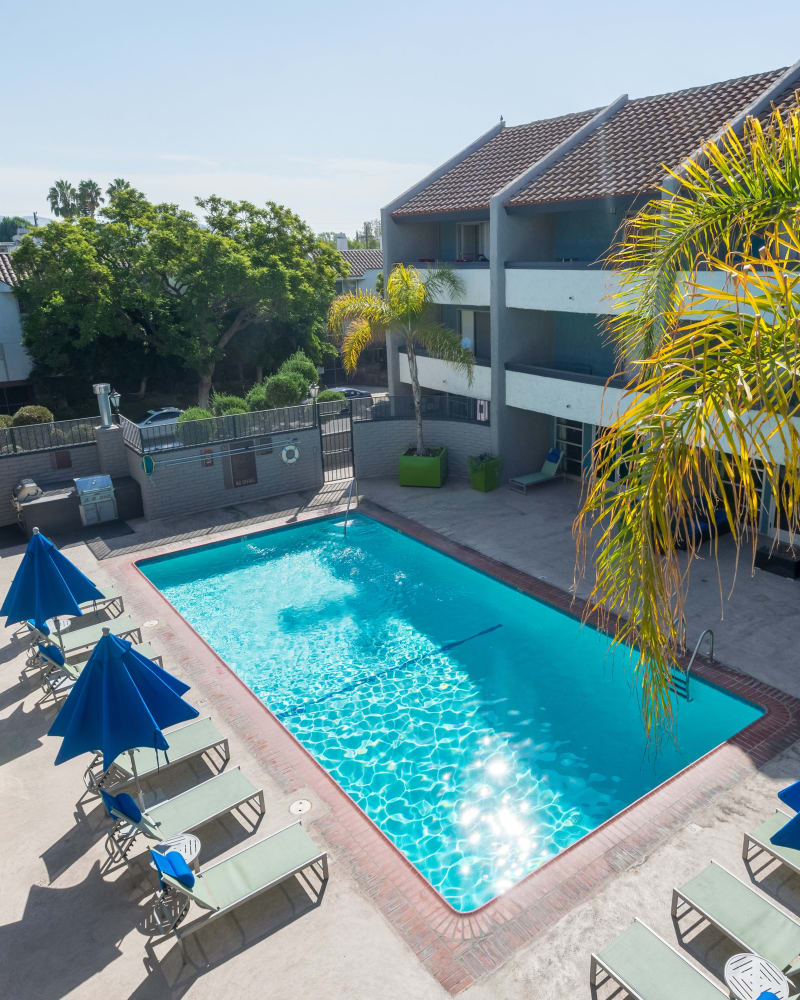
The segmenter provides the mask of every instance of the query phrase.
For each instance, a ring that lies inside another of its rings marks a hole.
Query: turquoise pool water
[[[345,538],[340,518],[240,538],[138,563],[139,568],[313,755],[455,909],[468,912],[496,896],[595,827],[761,715],[760,709],[695,678],[691,701],[678,703],[678,745],[665,745],[656,757],[646,751],[637,703],[622,666],[612,667],[608,638],[564,614],[363,515],[354,516]]]

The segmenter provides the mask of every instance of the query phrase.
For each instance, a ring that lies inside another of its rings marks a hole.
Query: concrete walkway
[[[16,1000],[55,1000],[59,998],[266,998],[288,1000],[303,996],[357,1000],[443,998],[447,996],[356,883],[344,859],[331,852],[331,878],[319,906],[299,884],[278,889],[216,924],[183,967],[175,945],[150,946],[144,923],[154,883],[144,859],[127,869],[103,873],[105,818],[94,801],[77,807],[83,761],[52,766],[58,743],[45,735],[55,711],[37,706],[39,692],[18,677],[25,659],[21,641],[11,640],[9,629],[0,652],[0,879],[0,973],[3,995]],[[740,856],[742,832],[774,811],[776,790],[800,775],[800,746],[796,745],[761,771],[754,770],[732,792],[703,803],[685,828],[669,835],[650,856],[630,856],[617,879],[548,931],[532,939],[503,967],[461,995],[470,1000],[555,1000],[588,996],[589,951],[603,946],[638,914],[672,942],[676,941],[668,909],[671,886],[692,876],[712,857],[746,879]],[[265,790],[268,807],[257,836],[286,825],[290,801],[310,794],[306,788],[287,789],[237,735],[238,719],[227,717],[221,690],[195,667],[206,653],[192,635],[164,629],[160,599],[145,583],[131,587],[130,562],[137,545],[156,552],[181,547],[187,538],[224,537],[265,524],[287,505],[298,517],[324,509],[324,502],[301,497],[238,509],[235,514],[198,515],[179,524],[139,523],[98,561],[85,544],[69,546],[68,555],[101,585],[113,583],[126,589],[126,612],[145,623],[144,638],[170,650],[166,666],[192,684],[191,701],[230,737],[233,762]],[[360,483],[369,499],[563,588],[571,585],[574,546],[570,525],[578,499],[572,484],[558,484],[524,498],[504,489],[485,496],[456,483],[441,491],[403,490],[388,481]],[[743,574],[720,624],[717,583],[710,563],[702,563],[693,583],[691,628],[714,624],[720,659],[791,693],[800,695],[795,635],[800,585],[761,573]],[[204,858],[225,856],[253,834],[234,819],[203,830]],[[701,929],[687,950],[717,976],[733,948],[718,935]],[[203,764],[176,768],[158,786],[162,795],[187,787],[209,773]],[[766,886],[800,914],[800,884],[777,873]],[[23,550],[0,551],[0,593],[5,593]],[[314,801],[308,832],[327,848],[314,824],[321,803]],[[722,554],[723,579],[733,571],[732,552]]]

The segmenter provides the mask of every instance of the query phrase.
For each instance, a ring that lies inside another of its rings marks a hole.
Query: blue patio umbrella
[[[82,614],[80,607],[81,603],[102,598],[102,593],[38,528],[34,528],[24,556],[0,609],[0,615],[7,615],[6,626],[31,619],[37,627],[43,626],[47,620],[61,614],[78,616]]]
[[[104,770],[123,752],[129,751],[140,802],[141,795],[133,750],[142,746],[165,751],[169,746],[162,729],[198,716],[198,711],[181,698],[189,687],[139,652],[129,641],[121,639],[105,630],[49,730],[49,735],[64,737],[55,762],[59,764],[84,753],[102,751]]]

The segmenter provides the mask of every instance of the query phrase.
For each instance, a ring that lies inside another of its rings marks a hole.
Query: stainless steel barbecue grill
[[[117,519],[117,503],[114,489],[110,476],[105,473],[92,476],[80,477],[73,479],[78,496],[81,521],[84,526],[101,523]]]

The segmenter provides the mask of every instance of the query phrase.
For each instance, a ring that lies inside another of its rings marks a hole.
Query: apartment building
[[[603,330],[603,320],[614,308],[615,273],[600,266],[626,216],[636,212],[666,182],[664,164],[675,170],[729,124],[739,129],[747,116],[766,117],[773,106],[789,106],[800,83],[800,62],[792,67],[632,101],[625,94],[606,106],[512,127],[500,122],[385,208],[382,219],[385,273],[400,260],[422,269],[444,263],[458,271],[465,290],[457,303],[443,297],[439,303],[441,321],[459,332],[476,357],[475,377],[471,386],[447,364],[430,357],[419,358],[419,378],[426,390],[462,394],[489,401],[494,452],[503,456],[505,477],[536,470],[554,442],[566,453],[566,474],[579,477],[599,428],[609,423],[623,395],[622,380],[606,385],[618,362]],[[391,394],[409,391],[408,361],[390,338],[387,361]]]

